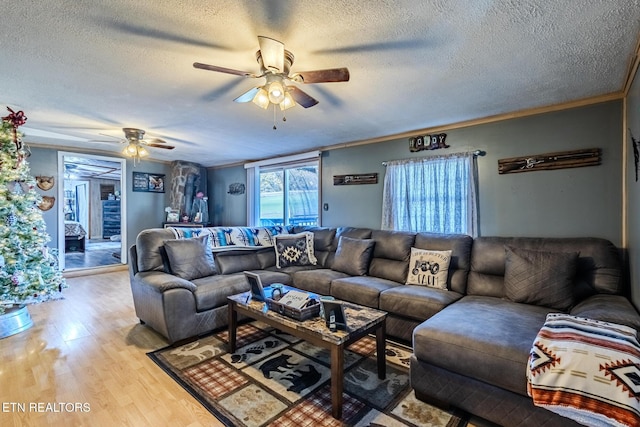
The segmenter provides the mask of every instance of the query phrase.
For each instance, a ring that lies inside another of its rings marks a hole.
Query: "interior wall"
[[[127,248],[134,244],[137,236],[141,230],[162,226],[165,214],[164,209],[169,205],[167,193],[132,192],[132,171],[165,174],[167,180],[171,179],[169,164],[145,160],[141,164],[134,166],[131,159],[126,159],[126,173],[127,187],[125,191],[127,202],[127,211],[122,214],[127,216],[127,241],[123,242]],[[32,175],[55,176],[55,187],[47,192],[38,191],[44,194],[57,197],[58,185],[62,185],[62,177],[58,176],[57,163],[58,150],[40,147],[31,147],[32,154],[28,159]],[[60,201],[56,199],[56,206],[43,214],[48,233],[52,239],[48,246],[57,248],[58,219],[57,210],[57,205]],[[84,153],[91,154],[91,152],[84,151]]]
[[[435,151],[409,152],[408,139],[329,150],[322,153],[322,204],[327,203],[330,209],[321,211],[323,226],[354,226],[380,228],[384,171],[383,161],[478,149],[485,151],[486,155],[478,158],[479,190],[479,231],[481,235],[557,237],[588,236],[607,238],[620,247],[622,240],[622,145],[622,101],[614,101],[594,105],[447,131],[447,141],[451,148]],[[602,165],[589,167],[498,175],[498,159],[586,148],[602,148]],[[246,183],[246,175],[242,165],[228,168],[214,168],[210,174],[217,225],[245,224],[246,218],[246,196],[231,196],[226,193],[229,183],[236,181]],[[333,175],[352,174],[356,173],[378,173],[378,184],[333,186]]]
[[[638,265],[640,261],[640,180],[636,181],[636,168],[631,135],[627,135],[625,142],[625,148],[627,155],[627,173],[626,177],[627,183],[626,191],[627,209],[627,252],[630,270],[631,296],[636,308],[640,308],[640,266]],[[640,142],[640,78],[638,78],[638,72],[636,72],[635,78],[628,94],[626,102],[626,124],[636,141]]]
[[[244,184],[246,189],[246,171],[242,165],[236,166],[220,168],[210,168],[208,171],[208,178],[209,200],[213,202],[209,204],[210,216],[212,225],[235,226],[247,225],[247,205],[246,190],[244,194],[229,194],[229,185],[235,183],[240,183]]]
[[[621,244],[621,209],[622,204],[621,145],[622,101],[606,103],[447,131],[447,143],[451,148],[437,151],[410,153],[407,138],[383,143],[335,150],[323,153],[322,202],[329,204],[329,210],[323,213],[322,224],[327,226],[352,225],[379,228],[381,223],[382,190],[384,175],[383,161],[433,155],[460,150],[482,150],[487,154],[478,158],[479,235],[527,236],[590,236],[607,238],[617,245]],[[600,166],[506,174],[498,175],[498,159],[578,149],[602,148],[602,162]],[[366,173],[379,172],[379,184],[348,186],[333,186],[332,176],[337,174]]]
[[[50,210],[43,212],[43,216],[46,226],[46,230],[51,239],[47,246],[51,248],[58,248],[57,240],[58,230],[57,222],[58,218],[58,203],[63,203],[65,200],[58,200],[58,187],[65,184],[63,179],[57,176],[57,151],[35,148],[31,148],[32,155],[27,159],[30,169],[31,176],[54,176],[54,187],[49,190],[44,191],[36,186],[36,191],[43,196],[50,196],[56,198],[55,204]]]

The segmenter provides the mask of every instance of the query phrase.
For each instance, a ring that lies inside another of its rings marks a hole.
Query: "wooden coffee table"
[[[331,332],[322,318],[318,317],[303,321],[299,321],[269,310],[265,303],[248,299],[250,292],[246,292],[228,297],[229,315],[229,345],[231,354],[236,351],[236,342],[237,320],[238,313],[263,322],[282,331],[306,341],[319,347],[329,349],[331,354],[331,382],[332,416],[339,420],[342,416],[344,369],[344,349],[351,344],[367,335],[375,332],[377,349],[377,362],[378,376],[381,380],[386,378],[385,346],[386,336],[385,330],[387,313],[382,311],[350,303],[344,303],[344,310],[346,315],[348,330]]]

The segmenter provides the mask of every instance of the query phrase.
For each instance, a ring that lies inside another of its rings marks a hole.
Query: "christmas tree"
[[[14,305],[34,303],[60,297],[62,288],[66,287],[65,280],[58,268],[57,259],[54,254],[50,253],[46,245],[50,238],[46,231],[46,226],[38,206],[42,199],[35,189],[35,181],[31,174],[26,160],[27,154],[17,128],[25,122],[26,118],[22,111],[15,112],[9,108],[10,114],[2,119],[2,126],[0,130],[0,314]]]

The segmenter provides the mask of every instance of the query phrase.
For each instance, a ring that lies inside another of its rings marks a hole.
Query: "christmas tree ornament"
[[[7,225],[7,226],[12,227],[16,225],[17,221],[17,216],[12,213],[11,213],[6,217],[5,221]]]

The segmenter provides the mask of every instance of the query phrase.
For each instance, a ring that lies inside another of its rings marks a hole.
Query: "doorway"
[[[58,152],[58,169],[62,182],[59,188],[58,218],[59,218],[58,231],[59,264],[61,269],[66,271],[87,269],[120,264],[126,264],[126,223],[124,189],[126,189],[125,174],[126,163],[124,159],[81,153]]]

